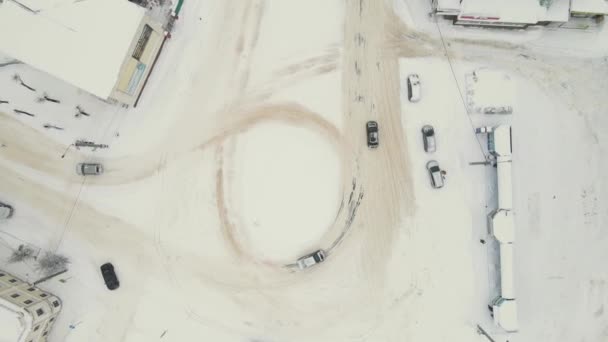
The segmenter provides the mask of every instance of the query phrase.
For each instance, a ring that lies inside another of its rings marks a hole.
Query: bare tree
[[[36,90],[32,87],[26,84],[22,79],[19,74],[18,75],[17,73],[13,75],[13,80],[19,83],[23,86],[30,90],[30,91],[34,91]]]
[[[70,262],[68,258],[62,255],[50,252],[46,252],[42,257],[38,259],[37,269],[46,275],[52,274],[63,270],[67,269],[67,266]]]
[[[21,245],[17,248],[19,249],[14,250],[10,257],[9,256],[8,262],[11,263],[21,262],[27,260],[35,258],[36,250],[29,246]]]

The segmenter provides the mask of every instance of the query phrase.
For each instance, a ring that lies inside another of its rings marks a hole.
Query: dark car
[[[424,149],[427,153],[431,153],[436,151],[436,145],[435,132],[433,127],[429,125],[426,125],[422,127],[422,133],[423,139]]]
[[[114,290],[118,288],[119,286],[119,282],[115,272],[114,269],[113,265],[110,263],[105,263],[100,267],[102,275],[104,279],[106,285],[109,290]]]
[[[378,125],[376,121],[368,121],[366,125],[367,140],[367,144],[369,148],[374,148],[378,147],[379,142],[378,129]]]

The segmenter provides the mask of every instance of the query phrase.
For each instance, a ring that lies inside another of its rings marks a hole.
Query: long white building
[[[452,19],[454,24],[461,25],[487,26],[498,27],[523,28],[533,25],[545,25],[553,23],[567,23],[571,17],[601,17],[608,14],[608,2],[604,0],[553,0],[548,7],[542,5],[539,0],[432,0],[433,11],[437,15]]]
[[[499,244],[500,284],[500,294],[490,304],[495,324],[508,332],[518,332],[517,302],[515,290],[514,269],[514,255],[515,229],[513,217],[512,184],[511,166],[512,160],[512,138],[511,125],[501,125],[496,127],[482,127],[476,132],[487,134],[488,150],[495,159],[497,172],[497,199],[498,207],[488,215],[488,220],[492,234]]]

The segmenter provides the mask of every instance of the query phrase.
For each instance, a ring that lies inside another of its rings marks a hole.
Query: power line
[[[434,21],[438,30],[442,44],[449,66],[457,88],[458,89],[458,93],[464,108],[471,127],[472,131],[475,132],[475,127],[471,118],[468,113],[468,109],[463,95],[462,94],[462,90],[459,83],[449,54],[447,48],[442,32],[439,25],[438,21]],[[481,153],[485,159],[487,158],[484,151],[483,144],[477,134],[475,134],[475,139],[477,140]]]

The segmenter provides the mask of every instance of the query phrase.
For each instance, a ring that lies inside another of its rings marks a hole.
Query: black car
[[[100,267],[102,275],[104,279],[106,285],[109,290],[114,290],[118,288],[119,286],[119,282],[115,272],[114,269],[113,265],[110,263],[105,263]]]
[[[425,152],[430,153],[432,153],[436,151],[436,142],[434,129],[431,125],[426,125],[422,127],[422,129],[423,143]]]
[[[378,125],[376,121],[368,121],[366,125],[367,140],[367,144],[369,148],[374,148],[378,147],[379,142],[378,129]]]

